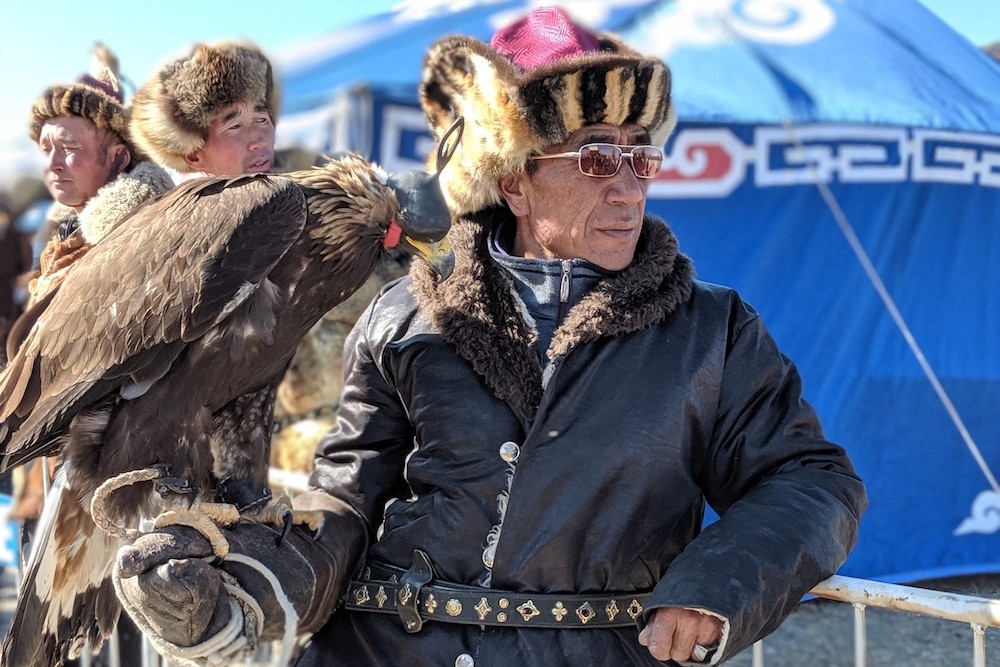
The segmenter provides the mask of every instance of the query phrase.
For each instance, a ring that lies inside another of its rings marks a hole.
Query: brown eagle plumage
[[[360,287],[392,245],[421,255],[447,275],[454,258],[442,243],[451,220],[434,175],[411,172],[392,178],[357,156],[345,156],[320,167],[286,176],[252,175],[229,179],[197,179],[183,184],[137,210],[73,266],[65,282],[23,316],[13,336],[10,365],[0,373],[0,438],[4,469],[40,456],[58,455],[66,481],[55,500],[47,504],[14,619],[3,649],[3,665],[56,665],[88,643],[96,647],[111,633],[120,611],[109,576],[121,541],[98,530],[88,512],[94,492],[103,482],[124,472],[160,466],[170,482],[136,484],[115,492],[106,503],[107,516],[120,526],[135,526],[141,517],[159,513],[162,497],[183,490],[186,504],[195,498],[228,502],[245,511],[268,501],[267,468],[274,393],[300,339],[323,314]]]

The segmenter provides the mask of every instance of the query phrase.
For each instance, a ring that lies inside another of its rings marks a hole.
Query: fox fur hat
[[[441,174],[441,182],[453,214],[462,216],[502,202],[498,181],[524,168],[530,157],[540,154],[546,147],[563,142],[577,129],[594,123],[622,124],[635,123],[649,131],[653,145],[663,145],[676,123],[676,114],[670,98],[670,72],[663,60],[643,56],[612,35],[592,33],[573,22],[562,8],[542,7],[494,35],[490,45],[466,36],[448,36],[432,44],[425,58],[420,93],[421,103],[433,132],[439,141],[460,115],[466,123],[456,152]]]
[[[235,42],[223,42],[211,45],[197,43],[188,55],[167,63],[138,90],[133,100],[130,128],[135,143],[156,161],[181,173],[193,171],[184,158],[204,146],[210,125],[216,112],[231,104],[248,101],[264,104],[274,123],[277,118],[279,99],[271,63],[254,44]]]
[[[93,50],[94,62],[93,73],[82,76],[75,83],[55,85],[47,89],[32,107],[29,136],[37,144],[44,123],[56,117],[80,117],[90,120],[99,128],[113,132],[135,153],[129,140],[127,111],[124,105],[120,82],[119,62],[116,56],[103,44],[98,43]]]

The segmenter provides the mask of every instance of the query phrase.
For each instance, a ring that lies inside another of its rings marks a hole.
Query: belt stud
[[[482,597],[478,604],[474,608],[478,615],[480,620],[484,620],[491,610],[492,612],[492,607],[489,605],[486,597]]]
[[[587,602],[586,602],[575,610],[576,614],[582,623],[586,625],[590,620],[596,616],[596,613],[592,606]]]
[[[526,622],[537,616],[541,613],[535,605],[531,599],[516,608]]]

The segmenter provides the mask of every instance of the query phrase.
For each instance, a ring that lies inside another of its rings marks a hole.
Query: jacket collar
[[[411,271],[416,297],[423,311],[442,334],[473,367],[496,397],[506,401],[524,421],[532,421],[543,391],[542,372],[534,352],[536,340],[508,274],[489,257],[489,232],[501,217],[510,215],[504,207],[496,207],[455,222],[449,235],[456,251],[456,267],[451,278],[439,284],[425,263],[415,262]],[[627,268],[601,281],[571,311],[555,333],[547,355],[555,360],[579,346],[603,337],[617,336],[639,331],[662,321],[690,296],[694,274],[692,262],[679,252],[676,237],[662,220],[646,216],[634,259]]]

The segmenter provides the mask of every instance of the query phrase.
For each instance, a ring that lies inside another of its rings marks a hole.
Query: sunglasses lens
[[[632,149],[631,153],[632,157],[632,163],[635,173],[639,178],[650,179],[655,178],[658,174],[662,165],[663,155],[662,151],[658,148],[654,146],[639,146]]]
[[[580,148],[579,155],[579,165],[582,172],[587,175],[601,177],[609,177],[617,173],[622,159],[622,152],[619,147],[611,144],[589,144]]]

